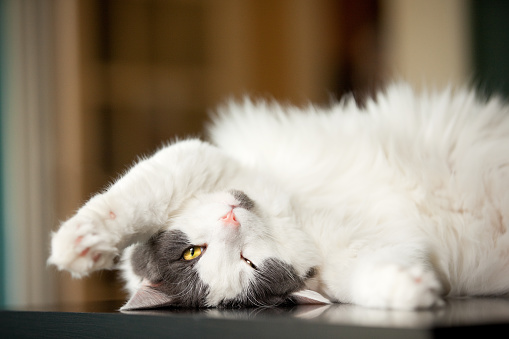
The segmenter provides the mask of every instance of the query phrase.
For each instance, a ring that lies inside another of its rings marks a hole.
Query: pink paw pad
[[[80,256],[85,256],[90,250],[90,248],[87,248],[83,250],[80,254]]]
[[[75,245],[79,245],[81,242],[83,238],[83,236],[78,236],[75,241],[75,243],[74,241]]]

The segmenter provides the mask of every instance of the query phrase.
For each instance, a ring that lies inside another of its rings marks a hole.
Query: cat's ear
[[[125,305],[120,308],[120,311],[124,311],[155,308],[171,306],[173,301],[171,297],[161,291],[158,290],[157,287],[149,283],[143,282],[139,289],[134,294]]]
[[[319,293],[311,290],[305,289],[306,290],[301,290],[290,294],[290,297],[294,303],[299,304],[316,304],[320,305],[325,304],[333,304],[330,300]]]

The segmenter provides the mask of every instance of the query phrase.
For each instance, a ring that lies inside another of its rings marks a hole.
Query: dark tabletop
[[[0,338],[43,337],[90,338],[106,337],[111,338],[148,337],[227,338],[336,338],[347,337],[370,338],[431,338],[455,335],[484,335],[507,338],[509,327],[509,298],[448,299],[446,307],[432,310],[414,311],[397,311],[370,309],[354,305],[340,304],[321,306],[304,306],[265,308],[250,308],[230,310],[212,309],[166,309],[124,312],[119,312],[122,301],[108,301],[77,305],[59,305],[40,307],[12,308],[0,311]]]

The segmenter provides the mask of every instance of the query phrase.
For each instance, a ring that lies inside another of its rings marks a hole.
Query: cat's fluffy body
[[[126,308],[139,308],[163,305],[198,306],[264,305],[281,303],[290,296],[301,302],[344,302],[383,308],[415,309],[442,305],[442,296],[501,295],[509,291],[509,108],[496,99],[481,101],[470,91],[445,91],[417,95],[406,84],[392,85],[361,109],[348,99],[329,108],[308,107],[298,108],[262,101],[231,102],[219,108],[209,130],[212,145],[195,139],[184,140],[165,147],[151,157],[141,161],[103,193],[95,196],[53,235],[50,262],[80,277],[93,270],[113,267],[114,258],[123,251],[122,267],[127,288],[133,297]],[[175,290],[160,287],[176,271],[196,288],[184,284]],[[191,245],[202,246],[202,255],[192,261],[183,262],[180,253]],[[172,236],[183,237],[182,247],[165,249]],[[172,260],[178,265],[161,273],[161,266]],[[178,253],[161,261],[158,252]],[[230,210],[236,218],[229,223],[224,221]],[[194,294],[194,302],[183,302],[186,294]],[[247,208],[243,198],[251,203]]]

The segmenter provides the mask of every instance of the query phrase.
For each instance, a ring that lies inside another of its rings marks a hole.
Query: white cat
[[[360,109],[349,99],[326,109],[311,106],[298,108],[260,101],[231,102],[220,108],[209,129],[211,144],[195,139],[183,140],[163,148],[151,157],[141,161],[110,187],[90,200],[53,235],[50,263],[80,278],[95,270],[115,268],[121,254],[120,265],[131,297],[123,310],[166,306],[203,307],[271,306],[289,302],[350,303],[379,308],[414,309],[442,306],[444,296],[502,295],[509,291],[509,108],[496,99],[481,101],[473,92],[458,90],[416,95],[408,85],[398,84],[390,87]]]

